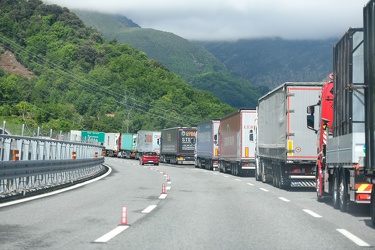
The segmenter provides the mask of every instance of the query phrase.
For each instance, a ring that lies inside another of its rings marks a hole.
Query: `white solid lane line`
[[[4,207],[21,203],[29,201],[34,200],[41,198],[50,196],[61,193],[67,191],[72,190],[77,188],[91,183],[101,179],[107,176],[112,172],[112,168],[104,164],[108,169],[107,173],[106,173],[103,175],[93,179],[86,181],[82,183],[79,183],[72,186],[66,187],[68,188],[58,189],[58,190],[43,194],[39,195],[32,196],[27,198],[20,199],[13,201],[7,202],[0,204],[0,207]]]
[[[322,218],[322,216],[308,209],[303,209],[303,211],[316,218]]]
[[[370,245],[351,233],[344,229],[335,229],[339,232],[352,241],[359,246],[369,247]]]
[[[117,227],[116,228],[104,235],[94,241],[95,242],[99,243],[103,243],[107,242],[122,232],[128,228],[130,227],[126,225],[122,225]]]
[[[149,206],[140,213],[143,213],[148,214],[149,213],[158,206],[156,205],[151,205]]]

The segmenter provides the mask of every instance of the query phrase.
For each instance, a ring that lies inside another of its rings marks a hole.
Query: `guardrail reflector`
[[[19,159],[19,150],[12,150],[12,156],[13,154],[12,159],[14,161],[18,161]]]

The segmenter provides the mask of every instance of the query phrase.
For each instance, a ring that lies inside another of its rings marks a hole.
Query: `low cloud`
[[[204,1],[198,0],[163,0],[159,1],[149,0],[126,1],[110,0],[103,1],[99,0],[45,0],[46,4],[55,4],[72,9],[78,9],[123,15],[144,28],[150,28],[173,33],[189,40],[234,40],[246,38],[280,37],[286,39],[324,39],[334,37],[341,37],[349,27],[362,27],[363,8],[368,0],[288,0],[208,0]]]

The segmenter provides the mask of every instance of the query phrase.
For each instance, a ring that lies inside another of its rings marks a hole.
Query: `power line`
[[[60,66],[45,59],[24,48],[18,44],[11,40],[1,35],[0,34],[0,38],[20,51],[25,53],[33,58],[34,62],[43,67],[47,65],[56,70],[57,70],[56,74],[61,77],[68,81],[75,80],[82,85],[86,85],[90,87],[91,90],[93,85],[97,87],[103,91],[103,92],[108,94],[114,97],[117,103],[129,109],[129,105],[119,100],[121,100],[120,94],[104,87],[100,85],[95,82],[89,82],[81,77],[77,77],[74,73],[65,69]],[[142,112],[150,112],[151,109],[148,104],[135,98],[136,97],[129,97],[131,98],[135,106],[130,107]],[[192,119],[177,113],[180,117],[171,117],[159,115],[155,113],[148,114],[150,115],[164,119],[173,121],[182,125],[184,120],[188,120]],[[152,107],[156,110],[166,114],[170,113],[170,110],[163,109],[158,107]],[[5,48],[12,50],[12,48],[10,48],[3,43],[2,43]],[[43,65],[37,61],[43,62],[45,64]]]

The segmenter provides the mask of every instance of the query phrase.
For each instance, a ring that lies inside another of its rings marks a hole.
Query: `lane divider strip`
[[[322,218],[322,216],[308,209],[303,209],[303,211],[312,216],[316,218]]]
[[[335,229],[339,232],[352,241],[359,246],[367,247],[371,246],[370,245],[356,236],[352,234],[348,231],[344,229]]]
[[[94,242],[99,243],[105,243],[107,242],[121,233],[125,230],[129,228],[129,226],[125,225],[121,225],[112,230],[106,234],[95,240]]]
[[[283,197],[278,197],[279,199],[286,202],[290,202],[291,201]]]
[[[140,213],[142,213],[147,214],[151,212],[151,211],[157,207],[157,205],[151,205],[149,206]]]

